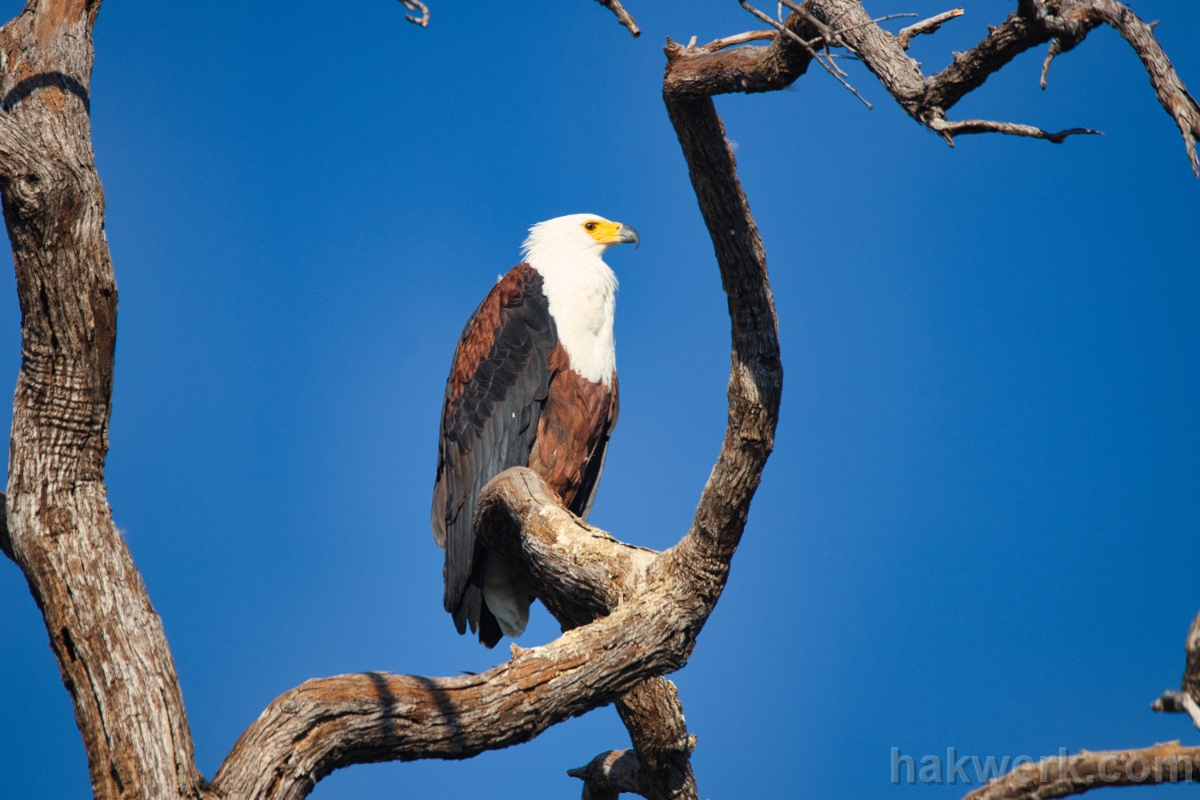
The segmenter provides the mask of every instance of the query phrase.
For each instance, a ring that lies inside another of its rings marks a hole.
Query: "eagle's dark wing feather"
[[[607,448],[619,414],[619,389],[616,375],[614,371],[607,418],[599,440],[584,466],[580,487],[568,509],[586,522],[593,504],[601,475],[604,468]]]
[[[512,466],[526,466],[537,433],[539,416],[547,395],[551,374],[546,360],[557,344],[557,335],[542,288],[542,278],[532,267],[521,263],[499,281],[473,315],[462,334],[447,384],[439,441],[439,454],[431,521],[435,538],[446,550],[444,573],[446,610],[452,614],[460,634],[469,622],[472,631],[479,630],[481,641],[491,648],[502,636],[498,625],[481,598],[487,552],[476,542],[471,522],[472,510],[482,487],[495,475]]]

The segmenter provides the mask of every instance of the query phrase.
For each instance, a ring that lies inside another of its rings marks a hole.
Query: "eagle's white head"
[[[566,257],[576,253],[600,256],[613,244],[634,243],[636,247],[640,242],[637,232],[630,226],[608,220],[595,214],[573,214],[552,219],[538,223],[530,228],[528,237],[523,244],[522,249],[524,259],[535,266],[539,256]]]
[[[611,245],[626,243],[640,244],[638,234],[632,227],[592,214],[576,214],[556,218],[533,225],[522,247],[524,260],[543,276],[543,287],[560,341],[568,353],[572,369],[588,380],[611,386],[615,367],[613,324],[617,279],[601,257]]]

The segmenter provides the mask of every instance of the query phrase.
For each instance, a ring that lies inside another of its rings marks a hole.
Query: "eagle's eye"
[[[585,230],[590,232],[595,231],[597,227],[597,223],[589,221],[584,226]]]

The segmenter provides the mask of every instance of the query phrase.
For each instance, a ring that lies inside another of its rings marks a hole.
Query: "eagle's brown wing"
[[[473,507],[482,487],[497,474],[512,466],[527,466],[552,374],[549,358],[559,341],[539,274],[527,264],[517,265],[496,284],[469,320],[460,338],[447,384],[440,428],[438,461],[431,518],[434,537],[445,549],[444,604],[462,634],[468,623],[488,648],[501,638],[500,628],[481,598],[487,553],[476,540],[471,521]]]

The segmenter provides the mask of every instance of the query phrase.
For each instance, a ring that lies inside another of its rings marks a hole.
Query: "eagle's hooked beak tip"
[[[619,233],[619,239],[620,243],[634,243],[636,250],[640,245],[640,238],[636,230],[631,226],[622,223]]]

